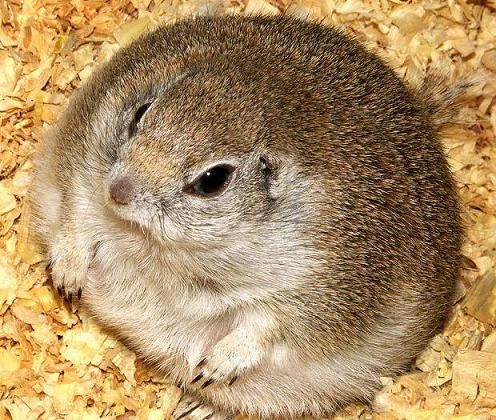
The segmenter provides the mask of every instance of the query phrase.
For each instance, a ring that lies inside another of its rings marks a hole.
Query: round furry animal
[[[104,64],[76,94],[39,153],[33,191],[37,230],[47,248],[54,284],[70,298],[77,295],[93,316],[186,392],[174,418],[228,418],[237,413],[289,418],[301,415],[325,415],[352,401],[370,401],[380,386],[380,377],[402,372],[442,327],[451,306],[460,265],[461,232],[457,195],[436,131],[454,97],[450,89],[408,88],[381,60],[338,30],[285,17],[230,17],[199,17],[161,28],[141,37]]]

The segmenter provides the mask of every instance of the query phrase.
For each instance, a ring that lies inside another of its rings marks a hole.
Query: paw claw
[[[210,405],[200,401],[196,396],[185,394],[176,408],[173,413],[173,418],[177,420],[187,420],[185,419],[194,420],[228,420],[232,419],[232,416],[217,409]]]
[[[193,381],[192,379],[191,383],[195,383],[202,379],[203,378],[203,374],[201,373],[199,374],[193,378]]]
[[[203,389],[207,387],[216,381],[212,378],[209,379],[202,384],[201,388]]]
[[[184,418],[193,412],[200,407],[201,407],[201,403],[197,403],[197,404],[193,406],[188,410],[181,414],[177,417],[174,418],[177,420],[179,420]]]

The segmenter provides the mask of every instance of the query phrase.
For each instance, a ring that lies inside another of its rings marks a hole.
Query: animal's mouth
[[[121,204],[116,202],[107,195],[106,202],[109,216],[113,221],[117,229],[121,229],[147,239],[153,238],[160,243],[164,245],[170,244],[172,240],[169,236],[166,228],[160,220],[156,207],[144,200],[134,200],[127,204]]]

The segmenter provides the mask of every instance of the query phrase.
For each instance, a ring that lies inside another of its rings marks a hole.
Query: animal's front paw
[[[201,360],[194,370],[192,382],[193,386],[204,388],[212,384],[224,384],[231,385],[248,369],[255,366],[261,360],[263,352],[257,341],[237,332],[233,332],[224,338],[215,345],[207,356]]]
[[[94,255],[94,251],[76,247],[74,243],[64,238],[56,241],[52,246],[50,250],[50,260],[48,266],[53,284],[60,296],[67,300],[70,304],[74,297],[81,298],[82,292],[87,276],[88,268]]]
[[[181,400],[173,413],[173,418],[177,420],[227,420],[232,417],[199,400],[193,395],[188,394],[183,396]]]

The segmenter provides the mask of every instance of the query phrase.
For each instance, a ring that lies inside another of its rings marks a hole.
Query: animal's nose
[[[133,198],[135,192],[135,188],[132,180],[129,176],[125,176],[115,180],[111,183],[110,190],[109,189],[110,196],[116,203],[124,205],[129,204]]]

